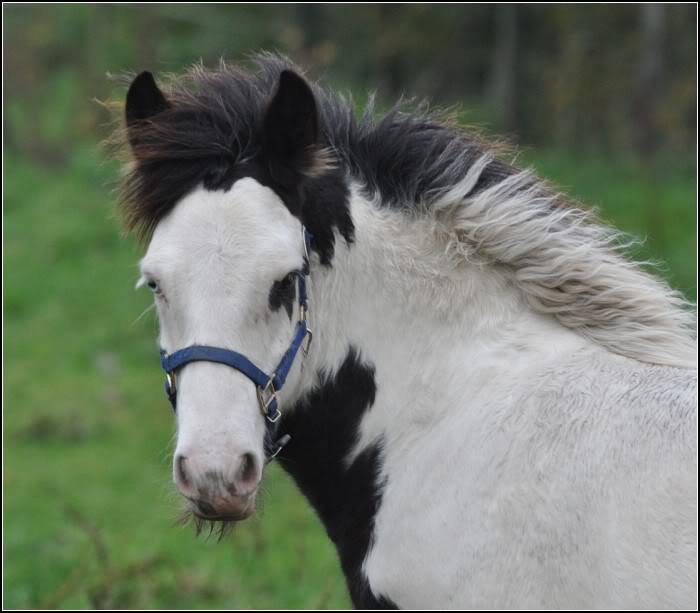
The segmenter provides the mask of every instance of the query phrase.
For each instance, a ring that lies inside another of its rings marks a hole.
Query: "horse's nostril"
[[[180,489],[189,487],[189,479],[188,474],[186,468],[186,462],[187,458],[182,455],[178,455],[175,461],[176,482]]]
[[[237,478],[238,483],[245,486],[254,485],[257,480],[257,465],[255,457],[252,453],[247,453],[242,456]]]

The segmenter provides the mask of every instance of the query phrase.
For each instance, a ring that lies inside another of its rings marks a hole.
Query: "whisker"
[[[137,324],[145,315],[154,309],[155,309],[155,303],[153,303],[146,308],[132,323],[131,325],[133,326]]]
[[[199,517],[189,508],[184,508],[175,520],[173,525],[180,526],[185,526],[191,523],[194,528],[196,537],[206,532],[205,540],[215,537],[218,543],[231,534],[235,526],[236,522],[232,520],[210,520]]]

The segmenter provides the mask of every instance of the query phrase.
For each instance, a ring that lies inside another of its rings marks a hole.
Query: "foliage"
[[[382,99],[393,100],[402,93],[432,97],[446,103],[470,101],[489,109],[489,119],[499,119],[498,105],[512,105],[512,125],[499,125],[530,143],[549,143],[577,149],[623,149],[635,146],[643,111],[649,104],[656,148],[681,157],[694,149],[696,106],[696,5],[668,5],[658,17],[660,45],[645,54],[644,5],[519,5],[512,9],[513,30],[502,29],[503,8],[496,5],[369,4],[363,5],[150,4],[146,5],[74,4],[70,5],[11,5],[5,7],[5,82],[12,85],[6,104],[8,141],[13,147],[50,158],[77,138],[90,141],[104,117],[90,99],[110,97],[113,89],[104,74],[149,69],[158,72],[177,70],[196,61],[212,64],[222,57],[238,61],[257,49],[279,49],[312,68],[312,73],[357,91],[378,88]],[[506,100],[493,100],[494,86],[505,63],[513,67]],[[657,60],[659,76],[648,88],[642,80],[647,56]],[[514,38],[504,56],[498,43],[505,35]]]

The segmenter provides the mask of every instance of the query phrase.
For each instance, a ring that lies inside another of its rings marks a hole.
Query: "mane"
[[[555,316],[560,322],[615,353],[649,363],[691,367],[696,361],[695,311],[685,298],[626,255],[631,242],[618,232],[599,222],[593,214],[549,187],[530,170],[520,170],[500,158],[498,148],[449,120],[447,114],[402,100],[384,115],[377,115],[372,97],[359,119],[349,98],[313,83],[324,150],[375,201],[410,215],[433,215],[447,234],[441,244],[451,261],[475,261],[507,270],[533,310]],[[222,63],[214,70],[197,65],[182,75],[169,75],[163,85],[172,108],[144,125],[137,144],[132,143],[139,163],[128,168],[124,176],[121,205],[127,227],[146,237],[166,213],[197,183],[204,180],[213,164],[237,165],[254,157],[260,148],[261,121],[283,70],[303,71],[279,55],[262,54],[255,57],[255,70],[248,71]]]

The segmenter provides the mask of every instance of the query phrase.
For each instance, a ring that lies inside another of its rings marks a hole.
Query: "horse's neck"
[[[423,462],[420,458],[410,459],[413,442],[430,436],[431,425],[453,413],[484,410],[477,400],[527,385],[531,372],[585,342],[548,319],[530,312],[505,275],[465,264],[461,269],[448,268],[432,241],[435,228],[427,221],[408,221],[398,213],[377,209],[357,195],[351,200],[356,239],[349,246],[337,236],[332,267],[313,267],[310,284],[311,320],[315,338],[302,372],[295,375],[282,428],[293,436],[279,459],[315,507],[337,547],[346,576],[355,577],[369,546],[375,511],[382,493],[379,481],[386,475],[387,463]],[[367,586],[348,582],[356,604],[370,604],[362,596]]]
[[[467,262],[456,267],[448,262],[436,236],[441,231],[431,219],[412,219],[397,211],[379,208],[355,193],[350,203],[356,238],[350,245],[337,235],[332,266],[314,266],[309,286],[313,343],[303,369],[293,374],[286,404],[306,405],[322,392],[324,405],[306,413],[309,421],[338,418],[325,415],[349,410],[353,416],[344,416],[350,429],[351,457],[381,438],[384,446],[401,437],[422,436],[429,428],[430,423],[449,413],[480,410],[464,400],[490,394],[495,397],[508,388],[526,389],[536,374],[582,350],[603,351],[588,340],[529,307],[506,271]],[[376,393],[357,394],[357,386],[376,386]]]
[[[424,412],[434,413],[451,408],[435,402],[454,392],[462,396],[486,385],[501,386],[508,381],[519,379],[526,371],[590,343],[557,322],[530,309],[505,270],[465,263],[457,267],[447,261],[436,237],[440,229],[431,220],[410,220],[402,213],[377,208],[356,194],[352,200],[352,215],[355,226],[355,240],[350,246],[338,237],[332,267],[318,267],[313,271],[310,290],[314,336],[313,346],[299,383],[297,398],[317,385],[317,373],[322,370],[330,379],[346,361],[351,350],[357,353],[362,363],[376,370],[375,381],[392,387],[380,390],[383,395],[398,396],[399,390],[414,387],[426,397]],[[405,418],[402,406],[381,407],[378,413],[388,420]],[[480,378],[480,373],[489,373],[485,381]]]

